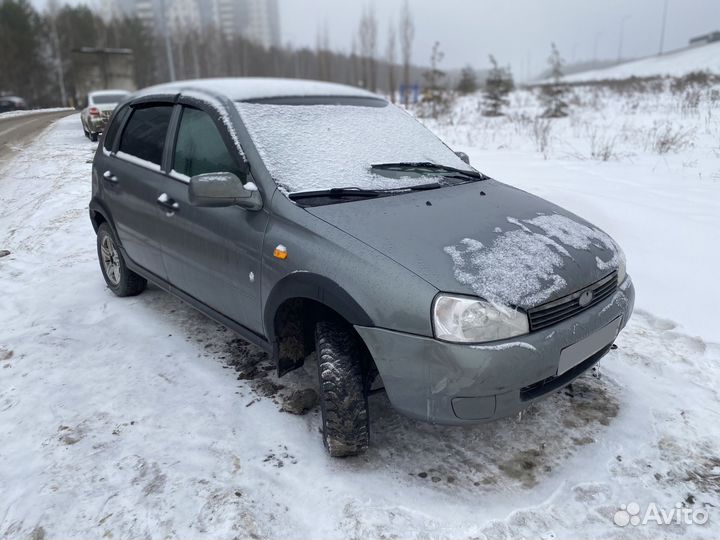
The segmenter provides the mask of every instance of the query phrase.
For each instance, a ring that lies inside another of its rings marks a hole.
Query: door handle
[[[113,175],[111,171],[110,170],[106,170],[103,174],[103,178],[107,181],[113,183],[118,183],[118,180],[117,176]]]
[[[169,196],[165,193],[163,193],[158,197],[157,202],[158,204],[163,207],[167,210],[167,215],[170,216],[174,214],[179,208],[179,204],[175,201],[169,198]]]

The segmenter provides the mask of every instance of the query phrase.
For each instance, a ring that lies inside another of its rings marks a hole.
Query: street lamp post
[[[667,17],[668,5],[668,0],[665,0],[664,4],[662,21],[660,41],[659,55],[663,55],[664,43],[665,33]]]

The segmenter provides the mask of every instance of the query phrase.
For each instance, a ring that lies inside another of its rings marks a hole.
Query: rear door
[[[217,112],[183,105],[178,125],[175,145],[170,157],[172,171],[168,180],[166,193],[169,201],[177,205],[177,209],[173,215],[166,218],[173,226],[162,229],[168,233],[161,239],[169,280],[172,285],[229,318],[258,333],[262,333],[260,306],[260,255],[268,215],[265,210],[251,211],[235,206],[224,208],[202,208],[191,206],[188,197],[188,184],[190,176],[213,172],[232,172],[242,178],[242,167],[232,139],[222,125],[213,119],[220,117]]]
[[[166,178],[161,169],[164,148],[173,107],[170,103],[147,103],[133,107],[121,133],[117,150],[104,161],[108,166],[99,172],[104,191],[103,198],[109,207],[119,239],[130,260],[162,279],[167,279],[159,239],[159,228],[163,223],[166,213],[159,200]]]

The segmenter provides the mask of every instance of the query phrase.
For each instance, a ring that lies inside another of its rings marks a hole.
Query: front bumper
[[[487,422],[517,413],[535,401],[566,385],[598,361],[609,349],[611,342],[562,375],[557,375],[561,351],[607,326],[620,317],[620,330],[625,326],[633,310],[635,295],[633,283],[629,276],[616,292],[605,301],[563,322],[542,330],[507,340],[477,346],[447,343],[431,338],[372,327],[356,327],[374,359],[391,403],[400,412],[417,419],[440,424],[467,424]]]

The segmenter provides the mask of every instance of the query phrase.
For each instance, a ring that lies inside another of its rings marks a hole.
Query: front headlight
[[[618,272],[618,284],[622,284],[626,277],[626,259],[623,253],[621,253],[620,259],[617,272]]]
[[[433,326],[435,337],[446,341],[470,343],[491,341],[505,339],[530,332],[527,314],[508,307],[498,306],[481,299],[440,294],[436,298],[433,304]]]

